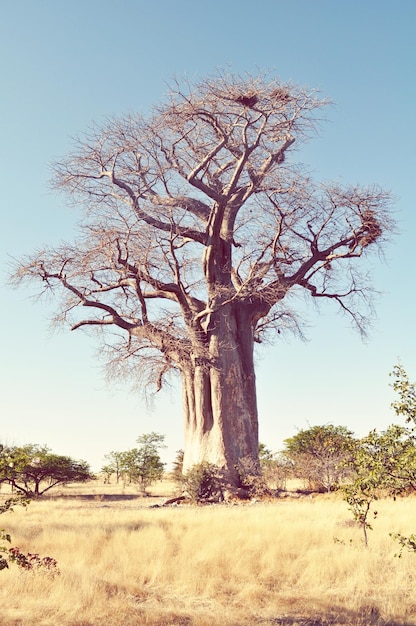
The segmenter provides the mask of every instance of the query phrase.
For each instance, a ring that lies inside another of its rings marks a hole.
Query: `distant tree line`
[[[19,446],[8,446],[0,444],[0,489],[2,484],[8,484],[13,492],[29,499],[40,497],[56,486],[75,482],[82,483],[96,479],[87,462],[74,459],[68,456],[54,454],[46,445],[30,444]],[[140,446],[121,452],[112,451],[105,456],[107,463],[101,469],[105,482],[109,483],[114,475],[117,483],[122,480],[124,484],[138,484],[142,493],[146,493],[148,486],[162,478],[165,466],[160,457],[159,450],[164,447],[164,435],[153,432],[138,437],[137,442]]]
[[[259,444],[260,471],[247,459],[241,459],[237,468],[242,486],[252,496],[272,495],[285,490],[289,479],[301,480],[302,489],[314,492],[327,492],[341,490],[354,513],[355,498],[373,501],[381,491],[392,495],[416,490],[416,386],[409,381],[407,374],[401,366],[395,366],[392,374],[394,381],[392,386],[400,398],[392,406],[397,416],[405,416],[406,425],[393,424],[383,431],[372,430],[366,437],[358,438],[347,427],[333,424],[316,425],[300,430],[292,437],[286,439],[282,450],[274,452],[263,443]],[[107,482],[114,477],[117,483],[122,480],[124,484],[138,483],[143,492],[153,482],[163,477],[164,465],[160,460],[159,449],[164,446],[164,436],[155,433],[140,436],[137,441],[141,446],[125,452],[112,452],[106,455],[108,463],[101,469]],[[197,501],[209,500],[223,497],[220,468],[208,463],[198,464],[184,472],[183,467],[184,451],[178,450],[170,475],[181,490]]]
[[[406,372],[402,366],[395,366],[392,374],[394,381],[392,386],[400,398],[391,404],[397,416],[405,416],[406,425],[392,424],[384,431],[373,430],[362,438],[357,438],[348,428],[331,424],[317,425],[301,430],[294,436],[285,440],[283,450],[276,455],[261,444],[259,453],[263,473],[278,465],[285,470],[286,476],[303,480],[305,489],[316,491],[332,491],[358,481],[372,483],[376,489],[383,489],[393,494],[416,490],[416,385],[410,382]]]
[[[285,440],[283,449],[275,453],[260,442],[258,453],[260,469],[248,459],[241,459],[237,467],[242,489],[252,496],[272,495],[285,490],[289,479],[299,479],[304,490],[319,492],[329,492],[341,489],[354,514],[362,521],[366,514],[366,507],[377,498],[380,491],[394,495],[416,490],[416,383],[411,383],[404,368],[398,364],[393,371],[393,388],[399,397],[392,405],[397,416],[405,418],[405,425],[393,424],[381,432],[374,430],[364,437],[358,439],[347,427],[330,424],[316,425],[300,430],[292,437]],[[55,454],[46,446],[28,444],[24,446],[0,446],[0,484],[9,484],[13,491],[28,498],[39,497],[54,487],[72,482],[84,482],[96,478],[86,462]],[[125,451],[112,451],[105,455],[106,464],[100,469],[106,483],[137,484],[142,493],[146,493],[149,486],[163,477],[166,464],[160,459],[160,450],[165,447],[165,436],[155,432],[139,435],[136,441],[138,446]],[[199,464],[183,473],[183,450],[178,450],[170,475],[181,489],[191,494],[194,500],[222,498],[221,469],[208,463]]]

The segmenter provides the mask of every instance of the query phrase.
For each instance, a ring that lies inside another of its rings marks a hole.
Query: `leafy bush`
[[[237,469],[240,477],[241,487],[246,490],[248,497],[256,498],[260,498],[271,495],[271,491],[268,485],[265,475],[260,469],[257,463],[250,457],[241,458],[238,464]]]
[[[363,529],[365,545],[368,545],[367,530],[372,528],[368,521],[371,504],[382,494],[395,497],[416,488],[416,438],[415,434],[416,404],[416,383],[410,383],[406,371],[400,366],[395,366],[392,374],[395,378],[393,388],[399,395],[399,399],[391,404],[397,416],[405,416],[406,422],[414,424],[410,427],[393,424],[385,431],[380,433],[374,430],[357,442],[354,453],[346,464],[351,474],[351,481],[343,485],[344,499],[349,505],[355,519]],[[414,534],[407,538],[399,534],[392,534],[393,538],[399,541],[401,548],[400,556],[403,549],[414,550]]]
[[[293,437],[286,439],[284,454],[288,461],[292,464],[294,475],[303,480],[309,489],[328,492],[336,489],[349,476],[349,462],[355,453],[356,442],[351,431],[344,427],[327,424],[328,425],[315,426],[300,431]]]
[[[203,462],[195,465],[191,468],[182,476],[181,483],[183,491],[188,495],[193,502],[218,502],[224,499],[222,488],[222,471],[216,466],[207,462]]]

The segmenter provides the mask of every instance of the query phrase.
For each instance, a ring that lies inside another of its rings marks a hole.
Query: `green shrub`
[[[191,468],[182,476],[181,483],[182,489],[190,498],[194,502],[218,502],[224,499],[222,488],[223,480],[221,469],[214,465],[207,462],[203,462],[195,465]]]

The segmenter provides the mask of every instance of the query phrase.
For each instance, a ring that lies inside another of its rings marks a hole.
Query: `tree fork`
[[[361,270],[368,253],[382,247],[394,225],[389,214],[391,195],[380,188],[318,184],[290,156],[319,126],[318,112],[328,103],[308,88],[300,88],[263,75],[238,77],[221,72],[192,87],[175,84],[168,99],[145,119],[139,115],[111,121],[77,143],[76,151],[55,165],[54,188],[67,193],[84,210],[83,235],[73,244],[42,251],[18,265],[14,281],[39,280],[43,294],[56,293],[62,304],[56,319],[73,328],[98,330],[112,366],[123,376],[131,375],[159,390],[168,367],[179,371],[182,379],[185,438],[185,469],[205,460],[222,468],[230,483],[238,486],[237,464],[246,457],[258,462],[258,422],[253,347],[265,335],[271,338],[289,330],[301,336],[301,317],[287,303],[289,297],[303,292],[307,298],[336,304],[364,334],[371,318],[371,288]]]

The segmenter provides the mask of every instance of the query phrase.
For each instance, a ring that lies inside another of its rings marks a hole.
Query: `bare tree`
[[[73,153],[55,165],[54,187],[86,210],[77,244],[44,250],[22,262],[15,274],[17,282],[27,278],[40,280],[44,291],[56,293],[63,305],[57,317],[73,329],[86,328],[102,331],[109,362],[160,389],[170,369],[178,371],[182,379],[185,432],[184,471],[202,460],[221,467],[231,484],[238,483],[237,463],[246,456],[258,463],[258,425],[253,348],[265,335],[287,330],[300,331],[299,319],[289,305],[300,295],[334,301],[364,333],[371,313],[371,294],[366,277],[358,271],[368,251],[383,243],[392,226],[388,214],[391,196],[380,188],[344,188],[336,184],[317,184],[302,167],[291,160],[295,141],[301,144],[317,130],[320,112],[328,103],[314,92],[262,76],[235,77],[221,72],[197,85],[175,82],[166,100],[146,117],[135,115],[110,120],[77,141]]]

